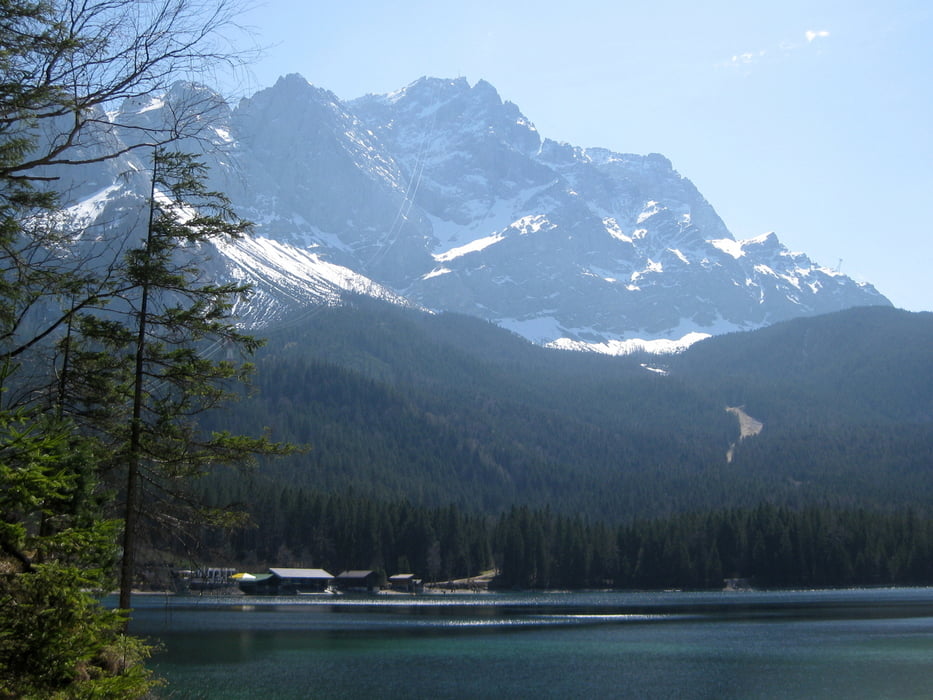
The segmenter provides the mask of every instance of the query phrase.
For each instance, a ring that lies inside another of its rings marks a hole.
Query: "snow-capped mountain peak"
[[[531,120],[487,82],[424,77],[392,93],[344,101],[293,73],[230,108],[205,87],[178,85],[169,94],[123,105],[121,122],[154,123],[175,100],[211,108],[189,114],[213,145],[204,157],[211,162],[213,185],[227,193],[239,213],[255,222],[257,238],[219,247],[220,273],[254,282],[256,295],[244,314],[254,320],[274,318],[296,307],[332,302],[346,290],[414,303],[425,308],[463,312],[492,320],[540,343],[617,353],[634,339],[676,341],[767,324],[790,317],[889,302],[875,290],[786,249],[773,232],[738,242],[698,189],[661,154],[621,154],[602,148],[582,148],[541,137]],[[85,218],[102,217],[106,202],[120,196],[108,188],[116,180],[97,172],[74,204]],[[145,170],[145,162],[127,162],[120,167]]]

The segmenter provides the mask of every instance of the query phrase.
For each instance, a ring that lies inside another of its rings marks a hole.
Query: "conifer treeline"
[[[243,567],[292,566],[323,568],[335,574],[348,569],[375,569],[387,575],[414,572],[427,579],[442,580],[471,576],[491,565],[488,518],[465,513],[454,506],[439,508],[417,508],[404,501],[386,502],[360,497],[350,490],[342,494],[255,488],[249,493],[249,510],[256,527],[205,537],[211,557],[219,561],[234,562]]]
[[[758,587],[806,587],[933,584],[933,519],[912,510],[876,511],[813,505],[800,509],[765,504],[754,508],[728,509],[639,520],[619,526],[527,507],[514,507],[496,517],[472,515],[455,507],[421,508],[404,501],[382,502],[356,496],[351,492],[338,495],[313,492],[254,490],[251,508],[257,527],[216,538],[211,555],[245,567],[290,566],[320,567],[336,573],[345,569],[375,569],[387,575],[412,572],[432,582],[470,577],[495,568],[497,586],[524,588],[578,588],[611,587],[627,589],[721,588],[726,578],[746,578]]]
[[[250,566],[285,565],[383,569],[388,575],[407,569],[427,579],[461,578],[495,566],[500,585],[526,587],[718,588],[724,578],[752,578],[760,587],[931,583],[928,508],[933,490],[929,467],[933,430],[928,346],[933,335],[933,317],[886,309],[856,309],[827,318],[789,322],[761,332],[714,338],[675,358],[614,358],[544,350],[478,320],[449,315],[433,316],[359,300],[354,305],[321,311],[274,334],[258,359],[258,394],[215,417],[214,429],[241,432],[270,425],[275,438],[309,446],[311,450],[263,466],[249,491],[234,482],[214,491],[218,504],[247,503],[258,527],[216,545],[224,560]],[[738,443],[738,425],[727,406],[742,406],[766,427],[761,434]],[[642,362],[667,373],[647,372]]]
[[[378,500],[407,500],[426,508],[452,503],[465,510],[497,514],[514,505],[541,507],[609,522],[695,510],[752,507],[763,501],[797,507],[824,502],[881,509],[891,506],[925,507],[933,498],[929,466],[933,436],[933,374],[927,349],[933,341],[933,318],[889,309],[862,309],[828,318],[782,324],[760,338],[756,332],[711,339],[674,358],[597,356],[538,348],[480,320],[442,314],[437,317],[379,305],[370,300],[346,308],[324,309],[272,336],[257,358],[256,394],[212,417],[205,428],[246,434],[268,425],[273,438],[312,448],[262,467],[263,475],[291,488],[338,492],[351,486],[358,495]],[[765,425],[762,434],[739,442],[739,426],[728,406],[740,406]],[[878,337],[893,346],[890,354],[880,353]],[[669,373],[647,372],[643,363]]]
[[[675,588],[721,588],[724,578],[746,578],[759,587],[805,587],[930,584],[933,580],[933,521],[912,511],[882,512],[811,507],[800,510],[764,505],[751,509],[734,509],[682,515],[656,520],[641,520],[616,528],[516,508],[500,519],[495,540],[503,583],[539,587],[608,586],[644,589]]]

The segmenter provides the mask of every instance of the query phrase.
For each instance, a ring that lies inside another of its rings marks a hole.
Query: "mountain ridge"
[[[294,73],[230,107],[207,87],[180,84],[159,99],[124,104],[121,123],[148,122],[179,113],[177,104],[209,107],[189,110],[200,137],[182,142],[179,147],[203,150],[214,187],[227,193],[238,212],[257,223],[255,240],[218,247],[214,272],[253,283],[262,304],[242,307],[246,324],[261,325],[303,306],[337,302],[344,292],[364,292],[429,309],[470,314],[499,324],[537,343],[608,352],[627,351],[633,339],[677,340],[759,327],[781,320],[866,305],[891,305],[876,289],[788,251],[773,233],[737,242],[704,195],[661,154],[635,155],[558,143],[540,135],[532,122],[489,83],[424,77],[393,93],[343,101]],[[91,198],[138,200],[145,192],[146,163],[130,154],[114,170],[134,173],[134,185],[117,178],[114,191],[96,192],[73,204],[78,209]],[[99,222],[114,220],[105,202],[95,210]],[[85,181],[104,182],[105,175],[85,170]],[[107,138],[133,138],[126,130],[106,133]]]
[[[518,503],[609,520],[715,507],[751,506],[763,501],[786,504],[840,503],[882,507],[909,504],[926,508],[933,490],[929,475],[929,453],[933,430],[933,374],[926,348],[933,337],[933,316],[880,307],[857,308],[703,340],[680,354],[660,359],[646,354],[619,357],[545,349],[490,323],[460,313],[429,314],[358,296],[343,306],[327,308],[297,323],[269,329],[268,344],[257,357],[257,394],[218,418],[226,430],[271,425],[277,438],[311,445],[311,452],[263,466],[263,476],[298,488],[347,489],[378,498],[406,498],[429,507],[452,503],[491,514]],[[765,426],[760,434],[740,440],[739,422],[728,408],[739,407]]]

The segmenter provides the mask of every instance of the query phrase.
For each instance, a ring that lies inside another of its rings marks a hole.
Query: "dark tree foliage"
[[[269,334],[269,344],[258,353],[258,395],[216,418],[216,424],[242,431],[251,425],[271,425],[283,439],[313,445],[313,450],[262,468],[268,477],[310,490],[339,491],[347,487],[373,499],[408,499],[421,506],[447,505],[496,515],[516,504],[611,523],[697,510],[753,506],[763,501],[799,508],[811,503],[882,508],[902,505],[923,508],[933,500],[930,460],[933,453],[933,359],[922,341],[933,335],[932,315],[871,308],[708,341],[679,358],[611,358],[541,349],[485,322],[449,314],[429,315],[358,299],[346,308],[320,310]],[[876,349],[878,342],[860,339],[865,332],[884,337],[912,379],[888,380],[890,360]],[[740,441],[737,417],[726,412],[727,406],[742,406],[765,425],[760,435]],[[850,347],[857,360],[859,381],[843,383],[832,363],[854,364],[846,357]],[[813,347],[837,346],[838,354],[796,349],[804,336]],[[645,370],[641,364],[668,371],[666,376]],[[755,339],[767,330],[766,344]]]
[[[416,573],[433,581],[471,577],[492,566],[486,517],[469,514],[455,507],[419,508],[406,501],[377,501],[361,497],[350,491],[334,494],[302,490],[279,489],[254,481],[245,486],[240,480],[228,479],[224,487],[211,489],[215,497],[225,500],[247,500],[255,527],[231,532],[221,537],[204,537],[201,561],[212,562],[237,561],[247,568],[277,566],[322,567],[335,574],[347,569],[373,569],[390,576],[399,573]]]
[[[113,425],[127,377],[118,358],[112,356],[80,379],[86,387],[97,385],[96,407],[74,411],[84,397],[77,393],[79,344],[90,339],[117,338],[127,330],[101,311],[116,300],[127,301],[152,270],[153,257],[122,268],[79,259],[68,232],[60,230],[56,219],[61,175],[69,166],[114,159],[127,151],[167,144],[185,136],[197,109],[180,110],[174,123],[151,128],[123,124],[136,135],[126,144],[107,136],[116,127],[105,112],[124,99],[139,98],[225,59],[237,63],[237,51],[224,49],[222,29],[230,27],[233,7],[225,0],[208,4],[193,0],[13,1],[0,2],[0,698],[127,698],[144,696],[155,684],[142,662],[150,649],[125,633],[126,614],[104,608],[97,599],[113,587],[119,534],[126,518],[114,516],[106,466],[113,463],[113,443],[103,439]],[[161,353],[162,382],[193,373],[198,360],[185,346]],[[179,424],[164,424],[168,444],[179,440]],[[188,320],[180,307],[168,321],[180,329]],[[158,345],[148,344],[148,362],[154,359]],[[162,393],[159,408],[174,404]],[[217,307],[198,307],[209,317]],[[230,443],[228,452],[243,446]]]
[[[125,618],[120,612],[104,609],[95,598],[112,586],[119,522],[105,518],[105,500],[99,491],[94,446],[79,435],[72,424],[57,417],[38,415],[24,409],[0,412],[0,593],[0,697],[19,698],[73,697],[121,698],[142,696],[152,684],[149,672],[140,663],[150,652],[140,641],[122,634]]]
[[[237,329],[231,306],[249,290],[240,284],[204,282],[198,262],[189,249],[216,239],[236,238],[247,233],[250,225],[235,215],[223,194],[209,191],[204,184],[206,173],[202,163],[184,153],[156,151],[153,162],[149,223],[141,245],[127,251],[125,265],[115,271],[113,297],[123,303],[110,303],[106,315],[81,313],[80,335],[71,343],[68,373],[77,379],[75,392],[70,381],[63,383],[87,429],[108,447],[112,456],[102,466],[124,478],[123,534],[120,579],[120,608],[129,609],[136,571],[135,560],[145,512],[157,527],[182,535],[195,519],[217,514],[199,507],[189,492],[189,483],[207,473],[214,465],[249,465],[256,455],[288,451],[263,438],[234,435],[227,431],[205,432],[196,417],[238,396],[233,389],[248,382],[253,365],[227,358],[251,355],[262,343]],[[225,350],[218,358],[210,352],[212,347]]]
[[[827,504],[797,508],[765,504],[753,508],[719,509],[632,520],[622,525],[518,505],[494,517],[477,515],[454,506],[424,508],[405,501],[375,501],[351,491],[334,494],[285,487],[259,479],[248,484],[228,478],[211,487],[216,497],[225,500],[248,499],[255,528],[203,539],[202,562],[236,562],[250,571],[272,566],[322,567],[336,574],[345,569],[374,569],[389,575],[412,572],[430,581],[470,578],[493,568],[496,586],[510,588],[721,589],[726,579],[742,579],[763,588],[933,584],[933,517],[910,509],[879,510],[845,508]]]

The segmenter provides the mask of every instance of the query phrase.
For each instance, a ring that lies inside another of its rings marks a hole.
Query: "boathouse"
[[[374,571],[370,570],[347,570],[337,575],[334,581],[334,585],[339,589],[343,591],[372,592],[377,589],[380,585],[379,575]]]
[[[255,595],[288,595],[306,593],[325,593],[334,580],[333,575],[322,569],[270,568],[268,573],[249,578],[241,578],[239,582],[240,589],[246,594]]]
[[[423,583],[421,579],[416,578],[414,574],[408,573],[394,575],[389,577],[388,582],[392,590],[409,593],[418,593],[423,591]]]

